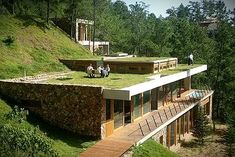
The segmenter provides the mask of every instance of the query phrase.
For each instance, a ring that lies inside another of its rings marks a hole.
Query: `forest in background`
[[[148,5],[143,2],[139,2],[128,6],[122,1],[111,2],[111,0],[0,0],[0,14],[12,14],[16,16],[24,16],[32,18],[40,18],[46,21],[44,22],[50,25],[50,19],[55,18],[60,18],[64,17],[69,18],[72,25],[75,21],[75,18],[81,18],[95,21],[95,39],[100,40],[109,41],[111,46],[111,52],[123,52],[140,56],[168,56],[177,57],[180,63],[186,63],[186,58],[189,53],[193,52],[195,63],[208,64],[208,71],[204,74],[193,78],[196,82],[194,86],[208,85],[214,90],[213,117],[216,119],[228,122],[232,128],[235,128],[235,36],[235,10],[227,10],[223,1],[209,0],[203,0],[199,2],[190,1],[187,6],[181,5],[177,7],[169,7],[167,11],[168,17],[157,17],[148,11]],[[201,27],[200,23],[210,18],[214,18],[218,21],[216,29],[209,29]]]

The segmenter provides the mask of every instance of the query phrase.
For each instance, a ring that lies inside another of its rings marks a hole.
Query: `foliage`
[[[13,36],[7,36],[6,38],[1,41],[3,42],[7,45],[5,46],[9,46],[14,43],[15,39]]]
[[[78,156],[78,154],[82,152],[88,147],[89,147],[95,143],[94,139],[79,136],[52,126],[43,121],[39,118],[36,115],[36,117],[32,114],[31,114],[27,116],[27,120],[20,123],[14,120],[6,120],[5,114],[6,115],[13,112],[10,106],[6,104],[3,100],[0,99],[0,126],[4,126],[11,130],[13,127],[12,131],[16,131],[20,130],[18,135],[17,136],[21,134],[23,131],[28,132],[23,134],[28,136],[29,134],[33,138],[32,134],[30,133],[35,132],[35,136],[39,136],[38,138],[45,140],[46,143],[51,145],[53,150],[57,152],[59,156],[73,157]],[[7,155],[9,156],[28,156],[30,152],[22,152],[21,150],[17,151],[11,150],[11,152],[6,152],[11,155]],[[38,152],[37,156],[51,156],[45,154],[41,152]],[[5,145],[4,146],[5,148],[9,149],[10,147],[11,146]],[[0,152],[0,156],[4,156],[5,155]],[[4,139],[8,138],[8,136],[4,136]],[[4,145],[0,145],[0,149],[4,147],[2,146]],[[29,151],[31,151],[31,148],[29,148]],[[13,153],[17,154],[13,155]],[[13,128],[18,128],[16,129]],[[1,132],[0,135],[1,137]],[[22,137],[25,138],[27,137]]]
[[[23,109],[25,108],[19,108],[18,106],[14,106],[14,107],[11,112],[10,112],[6,114],[5,115],[6,120],[11,120],[15,121],[19,123],[21,123],[25,121],[27,117],[26,116],[28,115],[28,111],[26,110]]]
[[[160,144],[153,140],[149,140],[140,145],[134,148],[133,151],[134,152],[133,157],[178,157],[178,155],[172,152]]]
[[[193,136],[197,138],[200,144],[203,145],[204,143],[204,139],[208,134],[210,130],[209,126],[209,122],[207,117],[206,115],[203,107],[198,107],[197,112],[195,119],[194,126],[192,130]]]
[[[45,72],[60,71],[68,69],[58,61],[62,58],[71,59],[93,57],[89,51],[78,44],[72,41],[62,32],[54,26],[50,26],[50,29],[46,28],[42,25],[41,20],[35,17],[28,18],[26,17],[14,17],[10,16],[0,15],[0,41],[4,40],[6,36],[14,36],[14,43],[9,46],[2,42],[0,42],[0,55],[3,57],[0,57],[0,79],[11,78],[23,76],[25,70],[27,73],[27,75],[31,75],[40,73]]]
[[[46,139],[45,137],[38,133],[37,129],[33,130],[23,129],[13,126],[9,124],[4,124],[6,125],[0,125],[0,144],[1,142],[0,150],[1,156],[39,156],[43,155],[52,156],[58,156],[57,152],[52,148],[51,142]]]
[[[235,127],[231,126],[229,126],[227,131],[226,132],[225,136],[224,137],[226,144],[227,147],[226,148],[227,155],[230,157],[234,156],[235,152],[234,149],[235,151]]]

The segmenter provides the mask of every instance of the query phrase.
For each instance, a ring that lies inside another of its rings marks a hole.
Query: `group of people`
[[[88,74],[90,78],[95,77],[96,74],[100,75],[100,77],[105,78],[103,77],[108,77],[110,73],[110,68],[108,63],[105,68],[101,66],[98,66],[96,70],[93,68],[92,64],[90,64],[87,68],[87,74]]]

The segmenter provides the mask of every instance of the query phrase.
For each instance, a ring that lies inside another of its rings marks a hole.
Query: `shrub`
[[[7,121],[8,120],[13,120],[19,123],[21,123],[26,120],[28,113],[28,111],[26,110],[23,109],[25,108],[19,108],[18,106],[14,106],[13,110],[10,112],[4,115]]]
[[[8,46],[9,46],[14,43],[15,39],[13,36],[8,36],[2,41]]]
[[[15,127],[10,124],[6,124],[4,125],[0,125],[0,144],[1,142],[0,149],[0,153],[2,157],[9,156],[33,156],[31,157],[38,156],[50,156],[54,157],[58,156],[58,154],[53,148],[51,143],[52,142],[47,139],[36,129],[28,129]]]

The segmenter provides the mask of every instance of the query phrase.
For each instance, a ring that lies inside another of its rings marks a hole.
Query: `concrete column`
[[[80,26],[79,31],[80,29],[79,33],[80,37],[79,38],[80,41],[84,41],[84,28],[83,24],[80,24]]]
[[[190,90],[191,88],[191,76],[188,77],[183,80],[184,82],[184,89],[186,90]]]
[[[75,41],[78,42],[79,40],[79,27],[78,20],[76,18],[75,31]]]
[[[87,25],[85,25],[85,39],[87,42],[88,38],[88,34]]]
[[[210,107],[209,115],[211,121],[212,119],[212,94],[209,99],[209,106],[210,104],[209,109]]]

